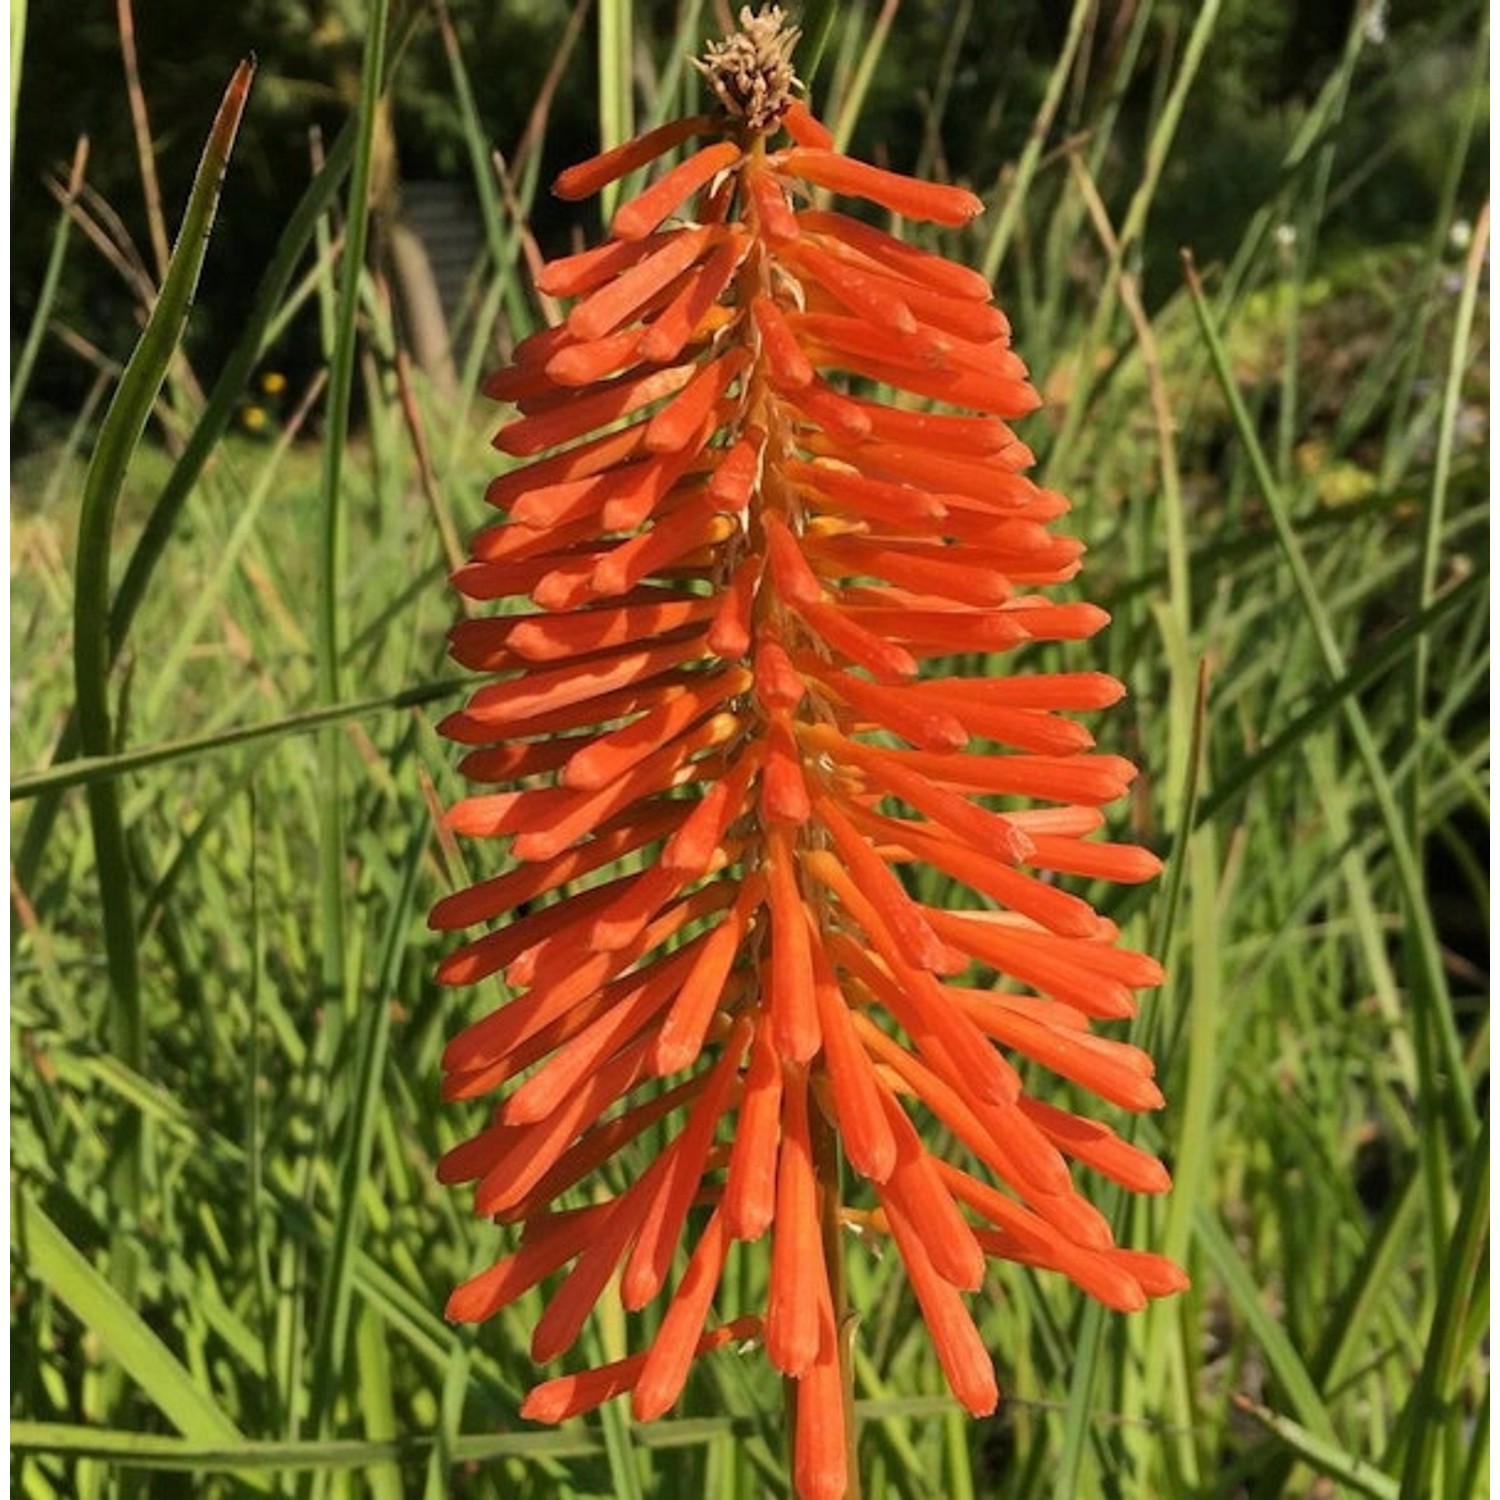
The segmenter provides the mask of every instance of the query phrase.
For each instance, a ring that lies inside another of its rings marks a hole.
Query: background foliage
[[[384,4],[152,1],[133,18],[160,208],[154,232],[114,8],[30,8],[14,155],[12,663],[12,871],[13,1479],[18,1494],[729,1495],[785,1493],[777,1385],[757,1357],[715,1356],[670,1421],[635,1430],[621,1411],[554,1433],[518,1424],[530,1305],[473,1335],[441,1322],[446,1290],[499,1246],[431,1176],[436,1154],[465,1131],[435,1100],[438,1054],[463,1001],[436,991],[422,913],[455,872],[429,809],[457,789],[431,721],[455,690],[442,654],[453,538],[481,522],[489,414],[409,359],[391,245],[401,180],[467,183],[483,247],[455,333],[459,390],[542,318],[523,269],[598,223],[540,191],[554,170],[695,97],[683,59],[720,25],[706,5]],[[944,250],[990,272],[1049,405],[1024,432],[1093,548],[1081,589],[1115,616],[1107,636],[1065,660],[1114,670],[1133,692],[1098,732],[1148,768],[1127,820],[1172,862],[1163,887],[1115,900],[1114,915],[1172,971],[1135,1031],[1158,1057],[1170,1106],[1142,1132],[1174,1162],[1177,1191],[1120,1223],[1121,1236],[1186,1258],[1195,1291],[1138,1319],[1117,1319],[1020,1270],[993,1273],[979,1314],[1010,1399],[990,1423],[963,1420],[947,1397],[901,1277],[851,1248],[868,1496],[1478,1495],[1487,1483],[1487,766],[1487,87],[1483,9],[1472,3],[890,3],[833,6],[813,104],[859,155],[974,185],[990,211]],[[261,60],[182,350],[133,355],[160,274],[152,239],[175,234],[219,90],[248,46]],[[105,408],[124,382],[164,381],[149,430],[79,548],[84,467],[119,434]],[[73,762],[74,622],[108,662],[108,752]],[[90,146],[74,219],[49,194],[84,131]],[[124,833],[118,860],[97,847],[84,787]],[[594,1358],[640,1345],[623,1320],[589,1333]],[[344,254],[374,203],[369,256]]]

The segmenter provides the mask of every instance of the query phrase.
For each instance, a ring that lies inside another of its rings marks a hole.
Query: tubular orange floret
[[[900,215],[960,228],[983,211],[983,202],[967,190],[934,184],[875,167],[830,150],[796,145],[772,158],[773,168],[822,187],[872,201]]]
[[[707,185],[722,171],[732,166],[741,154],[738,146],[729,141],[722,141],[703,148],[667,173],[645,191],[618,209],[611,223],[611,233],[618,239],[629,241],[643,238],[655,229],[689,198]]]
[[[836,1500],[849,1486],[849,1319],[838,1250],[840,1220],[893,1239],[950,1387],[971,1412],[992,1410],[999,1388],[966,1304],[993,1257],[1064,1276],[1111,1308],[1132,1310],[1187,1283],[1168,1261],[1114,1246],[1108,1223],[1073,1183],[1080,1167],[1142,1194],[1169,1186],[1163,1165],[1105,1125],[1026,1092],[1040,1069],[1123,1111],[1162,1105],[1149,1056],[1097,1029],[1130,1015],[1161,967],[1127,948],[1076,881],[1146,881],[1161,867],[1149,850],[1101,839],[1105,807],[1127,795],[1135,768],[1095,747],[1093,715],[1125,691],[1104,673],[1004,670],[994,653],[1088,638],[1108,621],[1097,606],[1047,594],[1080,571],[1083,544],[1053,530],[1069,503],[1027,477],[1034,456],[1008,424],[1040,403],[983,276],[837,210],[805,206],[813,188],[863,199],[899,216],[959,227],[982,208],[974,194],[853,161],[796,96],[791,30],[774,10],[751,16],[701,64],[719,109],[660,127],[561,174],[555,191],[580,199],[682,148],[614,212],[606,243],[550,262],[535,277],[541,293],[572,300],[560,323],[524,339],[485,393],[514,406],[495,443],[514,462],[486,490],[493,515],[452,582],[484,607],[450,634],[454,660],[487,676],[440,725],[478,789],[448,810],[448,831],[503,851],[498,871],[436,903],[430,925],[465,934],[436,973],[445,986],[503,977],[509,996],[459,1031],[443,1052],[443,1097],[489,1103],[473,1135],[441,1158],[444,1183],[473,1183],[475,1210],[517,1230],[517,1244],[452,1294],[449,1317],[479,1322],[547,1282],[531,1353],[543,1363],[571,1348],[602,1296],[652,1313],[653,1347],[537,1386],[521,1414],[556,1422],[628,1393],[641,1421],[676,1403],[694,1359],[730,1341],[761,1336],[796,1416],[792,1471],[799,1500]],[[742,1305],[730,1256],[770,1256],[765,1305]],[[966,892],[947,912],[918,897],[915,867],[932,866]],[[991,652],[988,675],[946,672],[940,658]]]
[[[648,164],[694,135],[709,133],[718,128],[711,116],[700,115],[664,124],[632,140],[563,171],[553,183],[553,193],[560,198],[575,200],[590,197],[609,184]]]

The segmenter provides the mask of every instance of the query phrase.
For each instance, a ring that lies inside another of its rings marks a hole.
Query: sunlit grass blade
[[[356,1062],[352,1080],[352,1098],[344,1122],[333,1237],[319,1271],[319,1315],[312,1342],[310,1421],[315,1424],[333,1408],[347,1358],[353,1289],[352,1260],[355,1240],[360,1231],[362,1203],[373,1147],[390,1032],[390,1005],[386,998],[394,990],[414,907],[417,875],[429,835],[426,827],[419,822],[410,837],[402,863],[399,889],[390,909],[374,990],[375,998],[356,1025]]]
[[[620,145],[634,136],[634,107],[633,8],[628,0],[597,0],[597,92],[601,150],[608,150]],[[607,222],[619,200],[620,184],[614,182],[605,188],[600,200],[601,211]]]
[[[147,1397],[189,1441],[232,1449],[243,1440],[236,1426],[158,1336],[80,1252],[28,1192],[17,1197],[16,1239],[21,1263],[27,1273],[52,1291],[102,1344]]]
[[[1422,877],[1366,716],[1352,698],[1343,707],[1358,756],[1371,787],[1396,867],[1417,959],[1418,994],[1426,1024],[1418,1028],[1418,1039],[1431,1035],[1438,1051],[1425,1065],[1425,1095],[1444,1089],[1431,1103],[1446,1113],[1464,1141],[1471,1139],[1479,1124],[1474,1102],[1460,1085],[1464,1070],[1437,939]],[[1221,390],[1267,506],[1283,556],[1291,573],[1301,607],[1311,628],[1326,677],[1335,685],[1347,674],[1344,653],[1337,640],[1323,600],[1289,520],[1285,498],[1273,475],[1228,363],[1228,358],[1189,258],[1188,282],[1194,312]]]
[[[342,485],[356,364],[360,300],[374,169],[376,124],[384,89],[389,17],[388,0],[376,0],[366,21],[359,104],[329,374],[329,389],[319,502],[317,624],[318,687],[325,706],[335,705],[342,696],[343,539],[345,506]],[[342,740],[328,729],[319,741],[319,850],[320,971],[323,1001],[336,1014],[349,1003],[345,992],[344,835]]]
[[[1074,0],[1062,46],[1049,72],[1045,89],[1019,160],[1014,164],[1003,203],[990,229],[980,261],[983,274],[990,282],[996,278],[1015,234],[1048,138],[1089,22],[1096,9],[1095,0]]]
[[[1337,1444],[1336,1432],[1321,1391],[1284,1328],[1266,1306],[1263,1293],[1218,1218],[1210,1209],[1200,1209],[1193,1224],[1196,1240],[1236,1310],[1249,1329],[1298,1422],[1320,1441]]]

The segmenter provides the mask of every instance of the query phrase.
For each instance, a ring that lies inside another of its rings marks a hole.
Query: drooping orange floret
[[[1096,837],[1136,772],[1076,718],[1116,703],[1124,687],[1099,672],[1030,673],[1020,655],[1032,642],[1084,641],[1108,621],[1097,607],[1048,594],[1080,571],[1082,544],[1051,529],[1069,506],[1026,476],[1033,456],[1009,425],[1039,405],[984,278],[821,201],[832,192],[903,217],[960,227],[983,207],[967,190],[924,182],[847,158],[793,92],[790,33],[774,11],[751,17],[702,64],[721,110],[664,126],[563,174],[557,192],[581,198],[681,148],[684,154],[616,210],[607,242],[543,267],[538,287],[573,302],[561,324],[527,338],[485,391],[514,407],[495,443],[513,461],[486,494],[501,520],[478,533],[455,586],[493,610],[454,627],[452,655],[488,678],[443,726],[479,789],[447,813],[454,834],[498,844],[504,868],[436,905],[434,928],[472,931],[438,968],[446,986],[502,977],[510,992],[453,1037],[444,1056],[446,1098],[496,1100],[490,1120],[442,1160],[443,1181],[475,1183],[476,1210],[521,1229],[518,1245],[452,1294],[449,1316],[478,1322],[552,1278],[532,1352],[543,1363],[569,1350],[601,1295],[661,1309],[654,1346],[607,1366],[548,1379],[522,1407],[527,1418],[556,1422],[626,1392],[643,1421],[672,1407],[696,1357],[755,1339],[794,1392],[794,1479],[802,1500],[843,1495],[849,1474],[842,1224],[895,1247],[952,1390],[972,1412],[992,1410],[999,1385],[967,1304],[991,1257],[1063,1275],[1112,1308],[1132,1310],[1186,1285],[1179,1270],[1147,1252],[1122,1250],[1074,1181],[1079,1166],[1142,1194],[1168,1187],[1161,1164],[1108,1126],[1029,1092],[1043,1069],[1124,1112],[1161,1106],[1149,1057],[1107,1033],[1163,975],[1152,958],[1128,951],[1073,879],[1139,882],[1160,870],[1150,851]],[[767,1305],[738,1307],[723,1274],[732,1255],[769,1256]],[[598,1173],[649,1130],[666,1143],[606,1197]],[[927,904],[907,875],[929,866],[953,882],[953,910]],[[989,676],[946,670],[976,652],[993,654]]]

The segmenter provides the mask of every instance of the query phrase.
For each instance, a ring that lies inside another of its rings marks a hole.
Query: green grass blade
[[[1320,1441],[1337,1445],[1336,1431],[1321,1392],[1285,1328],[1266,1308],[1259,1287],[1215,1213],[1202,1207],[1195,1216],[1195,1238],[1218,1277],[1239,1316],[1244,1319],[1299,1423]]]
[[[884,0],[868,38],[864,41],[853,77],[840,99],[837,117],[829,123],[835,139],[835,150],[845,151],[852,137],[875,75],[875,71],[888,40],[899,0]]]
[[[177,244],[155,308],[122,377],[95,446],[85,483],[79,524],[74,621],[74,671],[80,745],[86,754],[103,755],[114,749],[109,697],[109,573],[115,512],[126,475],[184,330],[211,231],[221,186],[254,73],[254,63],[242,63],[226,93],[199,166]],[[140,1012],[135,933],[129,893],[130,877],[118,800],[112,787],[101,782],[90,789],[90,808],[102,894],[101,908],[111,979],[116,995],[114,1037],[122,1060],[138,1068],[145,1042]]]
[[[629,140],[634,135],[633,64],[633,8],[628,0],[598,0],[598,65],[597,84],[601,150],[609,150]],[[619,199],[620,183],[610,183],[600,196],[601,213],[607,223]]]
[[[1438,627],[1460,617],[1485,597],[1491,580],[1488,568],[1481,566],[1477,571],[1457,581],[1420,612],[1408,618],[1382,638],[1377,647],[1354,661],[1339,682],[1319,692],[1310,705],[1256,751],[1234,762],[1196,810],[1197,823],[1211,821],[1268,775],[1271,769],[1301,746],[1311,734],[1327,723],[1347,703],[1409,658],[1420,640],[1430,637]]]
[[[1471,349],[1480,277],[1489,257],[1489,205],[1483,207],[1470,244],[1460,290],[1444,385],[1432,479],[1423,529],[1415,605],[1419,613],[1430,605],[1436,592],[1459,414],[1465,380],[1473,364]],[[1411,662],[1411,714],[1414,725],[1420,723],[1426,712],[1430,648],[1427,636],[1420,635]],[[1414,842],[1420,850],[1424,822],[1422,766],[1419,759],[1408,787],[1408,802]]]
[[[231,1448],[242,1440],[239,1430],[142,1318],[126,1303],[25,1190],[17,1197],[18,1219],[16,1238],[22,1269],[48,1287],[98,1339],[152,1403],[172,1422],[180,1433],[193,1442]]]
[[[1464,1142],[1472,1139],[1479,1126],[1476,1108],[1463,1083],[1464,1071],[1438,940],[1421,873],[1367,720],[1355,699],[1344,704],[1344,715],[1375,800],[1396,868],[1418,961],[1415,987],[1425,1011],[1426,1025],[1417,1027],[1419,1043],[1426,1033],[1436,1038],[1441,1060],[1432,1059],[1424,1069],[1424,1095],[1443,1087],[1443,1097],[1430,1100],[1433,1107],[1445,1110]],[[1237,433],[1268,508],[1277,539],[1320,654],[1325,675],[1335,688],[1348,671],[1326,606],[1289,519],[1285,498],[1273,475],[1230,367],[1228,356],[1189,259],[1188,284],[1194,313]]]
[[[69,243],[72,220],[69,210],[81,189],[88,156],[88,138],[80,137],[66,189],[62,190],[61,205],[32,319],[11,376],[10,415],[13,422],[23,401],[35,361],[48,327]]]
[[[353,157],[354,133],[344,130],[287,223],[245,321],[244,329],[212,390],[206,406],[151,513],[129,559],[109,611],[110,661],[116,660],[129,635],[132,622],[196,483],[233,417],[236,403],[264,349],[267,331],[319,221],[347,173]],[[24,888],[32,884],[60,805],[56,794],[47,793],[31,814],[16,859],[17,876]],[[53,766],[64,764],[78,753],[79,743],[76,716],[66,722],[53,754]]]
[[[1096,11],[1096,0],[1074,0],[1062,48],[1049,73],[1043,96],[1009,186],[1004,205],[986,242],[980,263],[983,274],[991,283],[996,279],[1018,225],[1045,146],[1090,20]]]
[[[1348,1487],[1349,1491],[1372,1497],[1376,1500],[1398,1500],[1399,1486],[1393,1478],[1366,1460],[1348,1452],[1337,1444],[1318,1437],[1297,1423],[1243,1397],[1236,1397],[1235,1407],[1252,1418],[1316,1471]]]
[[[182,760],[196,760],[202,755],[262,741],[274,741],[390,711],[423,706],[459,694],[471,685],[457,679],[418,685],[387,696],[367,698],[300,712],[274,720],[97,757],[83,757],[15,778],[10,787],[12,802],[111,780],[134,771]]]
[[[367,20],[354,151],[329,374],[329,390],[319,506],[316,640],[319,691],[325,706],[334,706],[342,695],[341,627],[344,505],[343,474],[357,356],[360,298],[371,205],[377,119],[385,83],[385,57],[389,19],[389,0],[375,0]],[[323,1002],[335,1012],[345,1006],[344,862],[345,858],[342,789],[342,738],[330,728],[321,735],[319,750],[319,879],[320,969]]]
[[[319,1275],[319,1318],[314,1332],[310,1387],[309,1424],[317,1431],[332,1412],[348,1347],[354,1247],[361,1228],[362,1190],[368,1178],[390,1031],[390,1005],[386,998],[396,990],[400,961],[414,908],[417,876],[429,836],[426,824],[419,824],[408,842],[399,889],[389,915],[385,943],[372,1000],[361,1016],[352,1108],[345,1122],[345,1134],[333,1235]]]
[[[1401,1500],[1422,1500],[1437,1493],[1437,1466],[1440,1460],[1439,1441],[1447,1425],[1462,1421],[1462,1413],[1453,1409],[1462,1363],[1476,1353],[1464,1343],[1468,1304],[1483,1298],[1489,1217],[1489,1121],[1485,1122],[1470,1149],[1460,1193],[1459,1214],[1437,1282],[1438,1296],[1419,1376],[1411,1394],[1407,1427],[1409,1437],[1400,1485]]]
[[[23,73],[23,63],[27,22],[27,0],[12,0],[9,10],[10,34],[10,142],[12,153],[10,161],[10,171],[13,179],[14,153],[14,144],[16,137],[16,117]]]
[[[221,187],[254,74],[254,62],[241,63],[224,96],[199,165],[179,236],[156,304],[123,373],[97,439],[85,480],[79,518],[73,621],[73,674],[79,745],[87,755],[108,755],[116,746],[110,700],[110,572],[115,516],[123,484],[184,331],[212,227]],[[110,999],[105,1028],[109,1045],[123,1065],[138,1072],[143,1068],[147,1027],[142,1001],[131,861],[117,785],[101,781],[87,790]],[[111,1276],[124,1304],[133,1302],[144,1253],[134,1231],[140,1217],[146,1162],[146,1135],[142,1117],[127,1112],[111,1139],[108,1176],[116,1217],[110,1252]],[[106,1376],[104,1404],[111,1404],[120,1392],[114,1373]]]
[[[485,137],[468,70],[445,0],[437,0],[436,17],[460,118],[481,220],[494,275],[505,276],[512,252],[504,233],[502,210],[496,185],[490,147]]]

